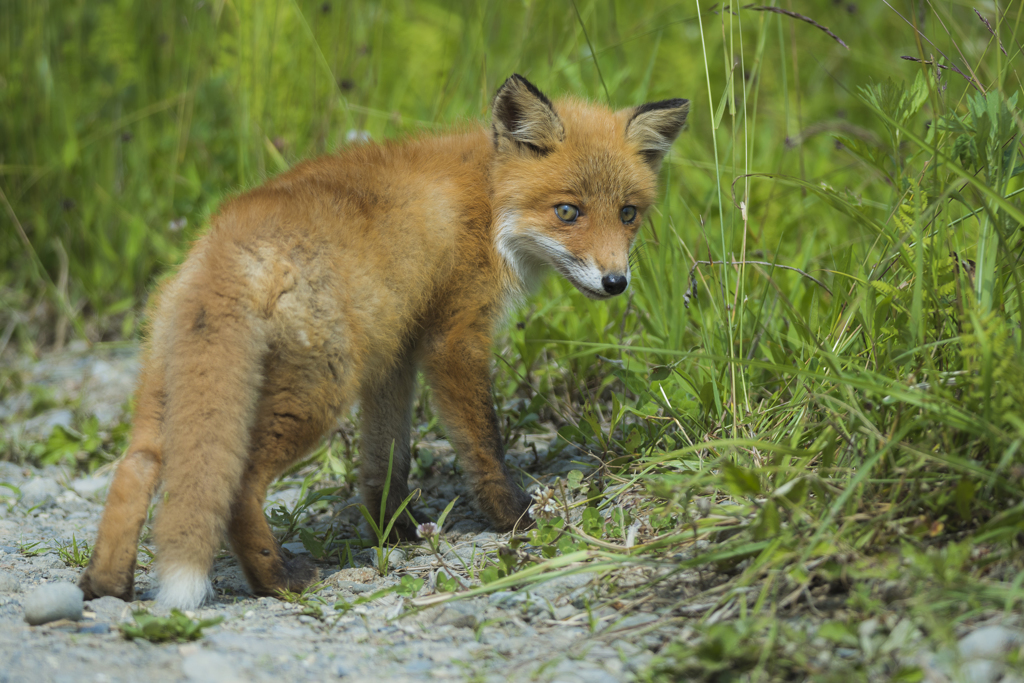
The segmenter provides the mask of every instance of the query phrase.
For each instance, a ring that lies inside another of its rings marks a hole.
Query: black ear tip
[[[690,103],[688,99],[677,98],[646,103],[637,107],[634,113],[634,117],[651,111],[662,110],[680,110],[683,112],[688,112]]]
[[[518,73],[512,73],[503,83],[498,89],[499,93],[514,84],[524,85],[528,87],[528,88],[532,86],[528,80]]]
[[[526,91],[552,109],[554,107],[548,97],[538,88],[527,79],[518,73],[514,73],[510,75],[499,89],[497,95],[499,96],[514,83],[519,86],[525,87]]]

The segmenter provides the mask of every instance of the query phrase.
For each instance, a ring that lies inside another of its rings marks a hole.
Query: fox
[[[531,498],[516,482],[507,466],[491,389],[491,343],[504,320],[553,268],[586,297],[600,300],[623,294],[631,280],[629,255],[639,229],[656,199],[661,162],[687,121],[688,99],[666,99],[616,111],[572,96],[553,102],[522,75],[513,74],[501,85],[492,101],[490,123],[383,143],[365,142],[307,162],[223,203],[176,273],[152,295],[130,442],[112,480],[90,560],[78,583],[87,600],[109,595],[133,601],[137,546],[152,498],[159,493],[153,525],[158,605],[193,610],[214,596],[208,576],[222,541],[227,540],[255,596],[301,591],[319,577],[315,565],[301,556],[285,556],[262,511],[269,484],[314,448],[344,412],[359,403],[361,423],[359,490],[368,510],[380,510],[390,462],[392,472],[385,513],[390,520],[409,492],[411,418],[417,371],[424,375],[476,505],[500,532],[529,527]],[[393,540],[415,539],[414,511],[393,526]]]

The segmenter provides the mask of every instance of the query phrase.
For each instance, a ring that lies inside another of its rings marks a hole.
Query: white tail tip
[[[175,608],[182,610],[194,610],[201,606],[205,601],[213,596],[213,589],[206,572],[195,568],[183,566],[160,567],[158,574],[160,583],[157,599],[159,605],[168,609]]]

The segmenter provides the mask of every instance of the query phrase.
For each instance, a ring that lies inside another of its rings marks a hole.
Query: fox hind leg
[[[322,405],[310,407],[308,396],[322,394],[314,388],[280,385],[273,377],[268,380],[256,422],[248,464],[239,490],[233,502],[228,532],[231,545],[254,594],[272,596],[283,590],[298,592],[317,579],[318,571],[304,558],[285,559],[262,511],[267,487],[283,471],[310,451],[327,429],[335,413]],[[281,369],[273,373],[283,378],[302,376],[297,372],[293,374]]]
[[[385,527],[389,524],[401,504],[409,494],[408,479],[411,464],[410,439],[413,388],[415,384],[416,368],[410,353],[376,382],[362,391],[361,400],[362,420],[361,439],[360,484],[363,499],[371,516]],[[415,540],[416,526],[408,519],[415,516],[408,506],[392,528],[391,540]],[[388,489],[383,521],[379,519],[386,482]],[[391,460],[391,479],[387,480],[389,460]]]
[[[163,391],[163,374],[158,364],[150,361],[143,372],[137,394],[132,439],[127,455],[118,465],[110,489],[90,561],[78,582],[87,600],[109,595],[128,601],[134,599],[134,575],[139,535],[160,476],[162,451],[161,434]]]
[[[244,474],[252,428],[261,392],[263,361],[267,348],[250,316],[245,313],[242,295],[226,282],[212,283],[215,297],[202,287],[194,286],[195,296],[179,302],[175,317],[176,337],[166,364],[167,394],[164,422],[163,498],[153,527],[158,551],[156,564],[160,585],[158,600],[165,607],[194,610],[212,594],[208,573],[228,525],[232,504]]]

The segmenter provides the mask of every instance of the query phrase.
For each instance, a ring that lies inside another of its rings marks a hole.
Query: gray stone
[[[958,648],[961,658],[966,660],[977,659],[1002,659],[1011,649],[1024,643],[1024,633],[998,625],[993,625],[980,628],[962,638],[958,644]]]
[[[488,595],[488,600],[492,605],[501,606],[509,606],[521,604],[525,602],[530,598],[529,594],[524,592],[500,591]]]
[[[960,676],[955,679],[966,683],[995,683],[1000,680],[1006,666],[1002,663],[986,659],[979,659],[964,663],[960,668]]]
[[[566,605],[555,609],[553,613],[553,618],[560,621],[567,619],[579,613],[578,609],[572,605]]]
[[[20,592],[21,588],[19,580],[10,572],[0,571],[0,593],[15,593]]]
[[[29,481],[20,487],[22,496],[21,494],[20,502],[22,506],[29,508],[53,502],[62,491],[62,487],[54,480],[48,477],[37,477]]]
[[[70,583],[61,582],[46,584],[40,586],[28,594],[24,602],[24,618],[31,625],[39,625],[62,619],[81,620],[83,615],[83,593],[78,587]]]
[[[612,622],[607,630],[609,633],[617,631],[629,629],[646,625],[658,620],[658,615],[649,613],[636,613],[628,616],[622,619]]]
[[[573,594],[583,588],[598,575],[592,572],[581,572],[560,577],[548,581],[532,585],[530,589],[532,593],[553,601],[559,597]]]
[[[241,683],[247,679],[239,676],[239,666],[228,657],[217,653],[200,650],[185,657],[182,661],[182,672],[188,680],[200,683]]]
[[[396,547],[389,552],[387,560],[389,567],[395,568],[401,566],[406,560],[407,556],[405,551]]]
[[[87,607],[90,611],[95,612],[98,620],[113,623],[118,623],[132,620],[132,615],[130,606],[125,601],[113,596],[105,596],[100,598],[89,601]]]
[[[105,498],[112,477],[109,475],[96,475],[84,477],[74,480],[71,484],[71,488],[80,496],[87,499],[92,498]]]

